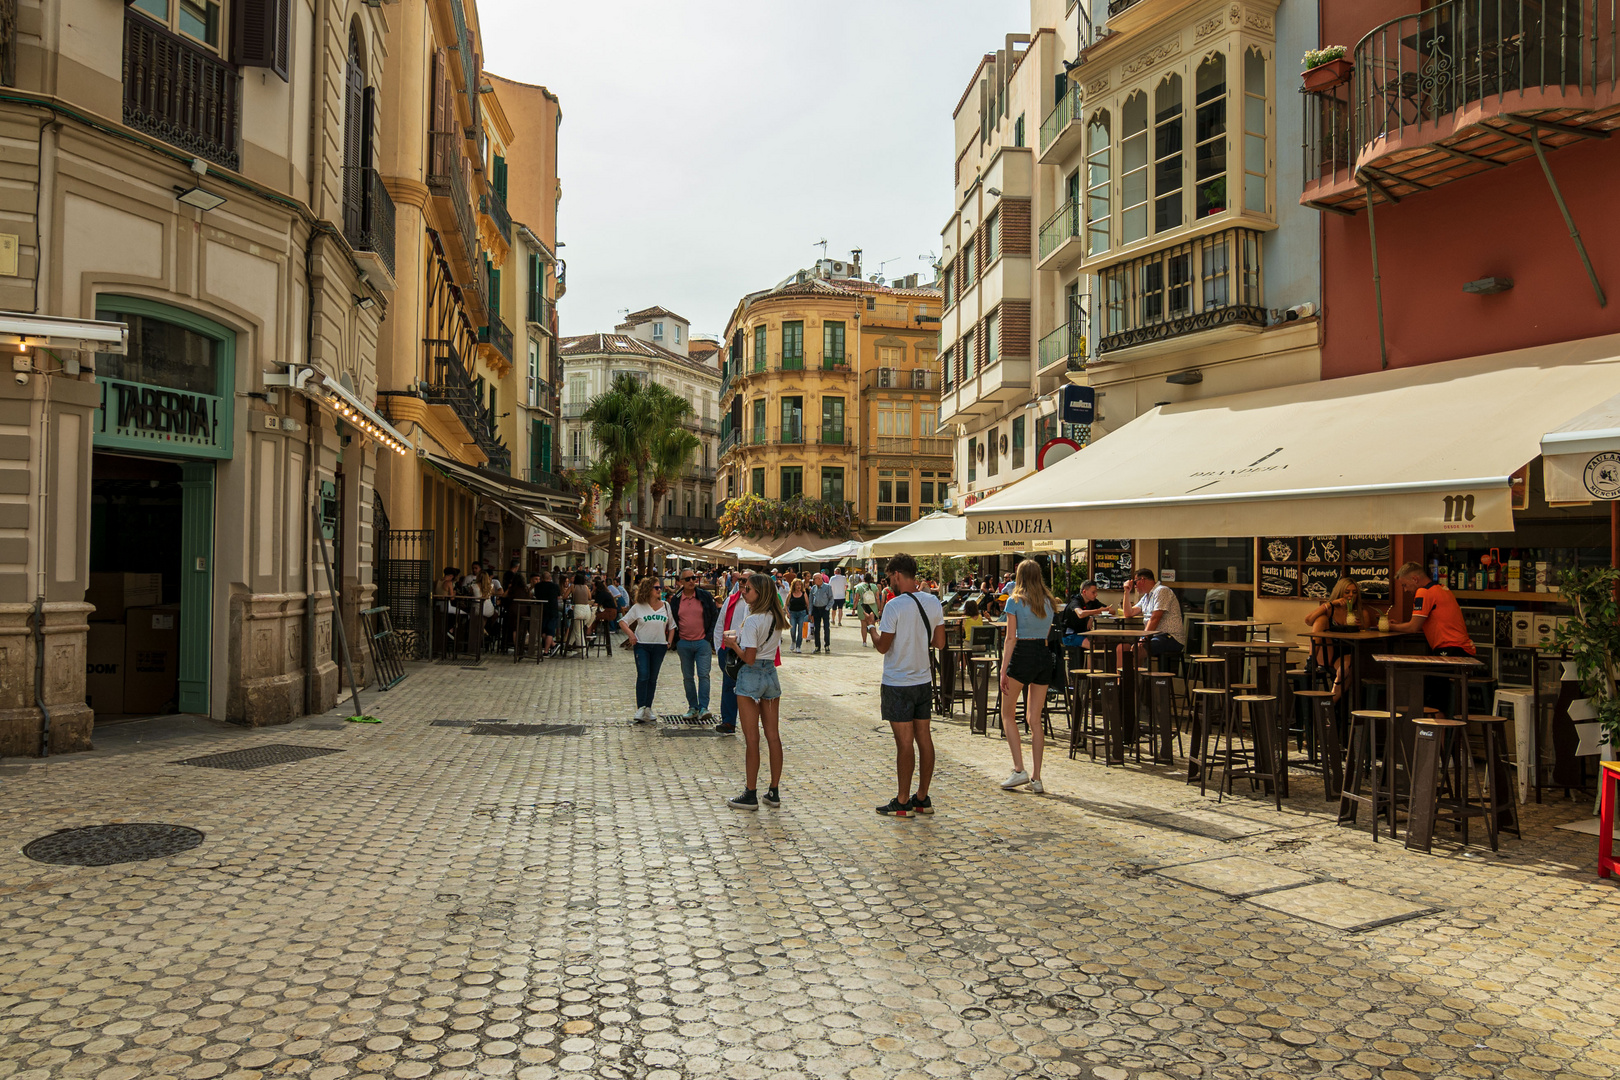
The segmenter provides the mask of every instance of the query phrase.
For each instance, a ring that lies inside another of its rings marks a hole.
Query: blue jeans
[[[680,662],[686,697],[689,707],[703,713],[709,711],[711,681],[710,672],[713,654],[710,642],[705,639],[692,640],[677,640],[676,649]]]
[[[790,611],[791,634],[792,642],[795,647],[802,645],[804,636],[804,630],[809,618],[809,611]]]
[[[658,675],[665,657],[668,652],[667,647],[661,644],[643,644],[638,642],[634,648],[637,673],[636,686],[636,708],[651,707],[655,695]]]
[[[812,637],[816,648],[830,648],[830,617],[831,609],[827,607],[814,607],[812,611]]]
[[[734,727],[737,721],[738,711],[735,680],[730,674],[725,672],[725,666],[722,661],[722,679],[720,709],[721,721],[722,725]],[[727,654],[722,650],[722,656]]]

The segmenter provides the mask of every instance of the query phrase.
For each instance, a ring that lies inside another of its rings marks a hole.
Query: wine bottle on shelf
[[[1510,550],[1507,561],[1506,586],[1507,591],[1514,592],[1521,591],[1521,562],[1519,550],[1515,548]]]

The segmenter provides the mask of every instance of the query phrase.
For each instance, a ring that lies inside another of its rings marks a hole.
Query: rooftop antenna
[[[828,241],[824,238],[811,245],[821,247],[822,251],[822,258],[825,259],[826,257]]]
[[[898,261],[900,257],[895,257],[880,262],[877,280],[880,284],[885,282],[884,270],[889,262]]]

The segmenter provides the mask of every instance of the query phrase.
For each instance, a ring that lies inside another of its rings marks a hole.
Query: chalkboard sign
[[[1302,595],[1309,598],[1325,600],[1329,597],[1338,580],[1343,574],[1340,566],[1336,563],[1328,566],[1309,565],[1304,568],[1302,580]]]
[[[1348,562],[1360,564],[1387,564],[1391,561],[1392,547],[1388,536],[1351,535],[1344,538],[1345,558]]]
[[[1277,597],[1294,597],[1299,595],[1300,583],[1300,571],[1297,566],[1288,564],[1261,564],[1260,569],[1259,591],[1263,595]]]
[[[1134,540],[1092,540],[1090,574],[1101,590],[1122,591],[1134,571]]]
[[[1299,560],[1299,540],[1295,537],[1264,537],[1261,541],[1260,560],[1264,562],[1290,563]]]
[[[1389,565],[1386,561],[1381,565],[1349,565],[1345,574],[1357,583],[1365,600],[1376,602],[1387,602],[1391,596],[1391,573]]]
[[[1344,560],[1339,536],[1314,536],[1303,538],[1304,548],[1303,561],[1312,564],[1338,564]]]

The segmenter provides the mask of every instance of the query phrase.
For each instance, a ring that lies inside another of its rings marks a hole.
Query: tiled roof
[[[645,341],[627,335],[598,333],[562,338],[559,347],[559,352],[564,358],[609,357],[620,356],[662,360],[703,371],[708,374],[715,374],[710,365]]]
[[[658,318],[665,318],[684,323],[689,325],[690,321],[660,306],[655,306],[642,310],[629,313],[619,326],[632,326]]]

